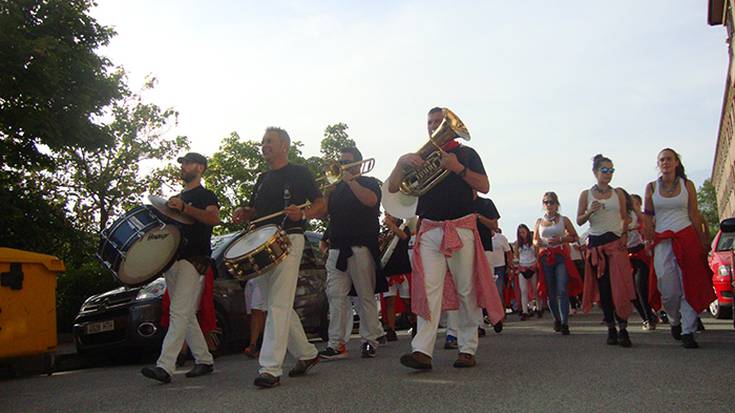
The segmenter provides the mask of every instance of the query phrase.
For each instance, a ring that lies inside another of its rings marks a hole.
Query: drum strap
[[[185,260],[191,263],[197,271],[198,273],[202,275],[206,274],[206,272],[211,262],[209,257],[202,255],[198,255],[200,256],[195,256],[186,258]]]

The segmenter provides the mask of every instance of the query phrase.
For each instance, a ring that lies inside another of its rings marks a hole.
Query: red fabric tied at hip
[[[705,254],[696,231],[693,226],[689,226],[677,232],[667,231],[655,234],[654,244],[658,244],[665,240],[671,240],[673,251],[682,273],[683,291],[687,301],[697,313],[703,312],[716,297],[714,293],[712,282],[712,275],[707,264]]]
[[[566,245],[545,248],[540,251],[538,262],[538,272],[540,275],[538,278],[538,287],[540,299],[547,299],[547,289],[545,283],[545,274],[542,262],[550,266],[556,265],[557,254],[562,255],[568,276],[568,283],[567,288],[568,296],[573,297],[577,296],[582,293],[582,280],[571,258],[570,250],[569,246],[565,244]]]
[[[217,328],[216,321],[216,315],[214,307],[213,293],[214,271],[213,266],[210,264],[204,276],[202,291],[199,307],[197,314],[197,319],[203,334],[206,334],[213,331]],[[162,300],[162,307],[161,326],[167,328],[169,324],[170,312],[170,297],[166,288]]]
[[[495,283],[490,281],[493,273],[485,256],[476,224],[476,218],[473,213],[458,219],[446,221],[434,221],[427,219],[422,220],[413,250],[413,265],[411,291],[413,312],[429,321],[431,317],[425,285],[425,275],[420,250],[422,234],[432,229],[439,228],[443,229],[443,235],[440,250],[444,256],[449,257],[456,251],[462,248],[463,244],[457,231],[458,228],[470,229],[474,235],[473,283],[477,299],[478,306],[486,309],[491,322],[495,324],[504,318],[504,310]],[[447,273],[444,280],[442,310],[455,310],[459,308],[459,302],[455,285],[451,274]]]
[[[632,300],[636,299],[633,277],[633,270],[631,266],[627,251],[622,249],[620,241],[615,241],[589,249],[588,258],[585,262],[585,272],[583,302],[583,311],[588,314],[591,309],[592,302],[598,299],[599,295],[597,280],[604,276],[605,268],[609,267],[609,275],[615,312],[622,320],[627,320],[632,312]],[[609,266],[607,262],[609,258]]]

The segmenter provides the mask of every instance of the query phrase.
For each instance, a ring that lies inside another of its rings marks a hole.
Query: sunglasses
[[[548,200],[544,200],[543,203],[545,205],[556,205],[556,202],[554,201]]]
[[[599,169],[600,172],[604,174],[611,174],[615,172],[615,168],[614,168],[603,167]]]
[[[343,159],[339,160],[339,164],[342,165],[346,165],[352,163],[352,161],[346,160],[341,160]]]

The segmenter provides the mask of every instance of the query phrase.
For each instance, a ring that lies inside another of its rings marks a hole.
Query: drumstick
[[[280,216],[286,213],[286,212],[287,211],[283,210],[282,211],[276,212],[262,217],[251,221],[250,222],[249,224],[252,225],[260,222],[269,220],[276,217]],[[300,209],[305,208],[310,206],[310,202],[308,200],[307,202],[296,206]]]

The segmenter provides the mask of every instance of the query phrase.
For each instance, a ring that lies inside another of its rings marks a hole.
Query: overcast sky
[[[448,106],[467,124],[473,139],[467,143],[480,153],[491,182],[490,194],[502,215],[501,226],[513,241],[518,223],[532,224],[541,213],[541,195],[550,189],[559,193],[563,213],[574,216],[579,193],[594,184],[590,159],[599,152],[613,159],[616,169],[613,184],[641,194],[646,183],[656,177],[656,154],[670,145],[682,154],[684,165],[697,186],[711,174],[727,66],[726,32],[722,26],[707,26],[705,1],[675,0],[643,1],[367,1],[185,1],[101,0],[92,14],[103,24],[113,26],[118,34],[102,52],[128,71],[134,89],[148,73],[158,77],[158,88],[146,96],[159,105],[175,107],[180,113],[179,127],[171,133],[189,135],[193,149],[207,155],[217,151],[221,138],[236,130],[245,139],[260,140],[266,126],[281,126],[304,145],[305,156],[317,155],[325,126],[343,121],[365,156],[377,158],[373,176],[384,180],[400,154],[413,152],[426,142],[426,111],[433,106]]]

